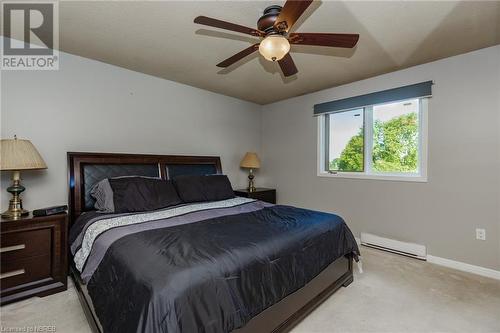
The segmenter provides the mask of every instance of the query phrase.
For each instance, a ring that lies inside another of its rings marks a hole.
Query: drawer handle
[[[1,273],[0,275],[0,279],[8,278],[11,277],[19,275],[25,274],[25,269],[18,269],[20,270],[9,271],[11,272]]]
[[[18,250],[24,249],[26,248],[25,244],[22,244],[18,245],[11,246],[0,248],[0,253],[3,253]]]

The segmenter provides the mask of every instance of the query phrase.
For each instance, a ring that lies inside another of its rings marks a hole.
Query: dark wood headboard
[[[92,210],[93,203],[89,193],[91,186],[102,179],[111,177],[137,175],[144,176],[160,177],[163,179],[170,179],[178,175],[193,174],[218,174],[222,173],[220,157],[212,156],[155,155],[107,153],[69,152],[67,154],[68,161],[69,207],[70,226],[74,223],[75,219],[84,211]]]

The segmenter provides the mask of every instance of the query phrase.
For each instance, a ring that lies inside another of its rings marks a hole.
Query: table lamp
[[[0,216],[11,219],[17,219],[28,214],[29,212],[23,209],[20,195],[26,188],[20,184],[21,179],[20,176],[20,170],[29,170],[46,169],[47,167],[43,159],[37,150],[29,140],[18,139],[15,135],[13,139],[2,139],[0,147],[0,171],[12,171],[12,176],[13,184],[6,190],[13,195],[9,202],[9,208],[4,212]]]
[[[253,169],[257,169],[260,168],[260,161],[256,153],[252,152],[247,152],[244,157],[240,163],[240,167],[249,169],[249,176],[248,174],[249,184],[247,190],[250,192],[254,192],[256,189],[254,185],[254,180]]]

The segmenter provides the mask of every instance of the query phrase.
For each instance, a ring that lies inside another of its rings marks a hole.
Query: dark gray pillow
[[[115,213],[113,192],[108,178],[105,178],[92,186],[90,193],[95,200],[94,208],[101,213]],[[155,177],[142,176],[134,175],[129,176],[124,176],[114,177],[110,179],[131,178],[140,178],[155,179],[159,180],[161,178]]]
[[[187,203],[192,202],[212,201],[216,201],[234,198],[235,196],[229,180],[226,175],[216,175],[198,176],[189,175],[185,176],[179,176],[174,179],[174,183],[178,193],[183,202]]]
[[[146,211],[154,210],[168,207],[180,204],[181,200],[178,195],[172,181],[139,177],[130,177],[126,178],[119,178],[109,179],[109,183],[113,191],[114,213],[120,213]]]
[[[104,213],[113,213],[114,211],[113,192],[108,179],[106,178],[93,185],[90,194],[95,200],[94,208],[98,211]]]

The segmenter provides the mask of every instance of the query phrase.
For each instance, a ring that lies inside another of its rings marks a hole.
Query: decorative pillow
[[[109,178],[106,178],[93,185],[90,193],[95,200],[94,208],[101,213],[114,213],[115,211],[113,193],[113,191],[109,182]],[[157,177],[152,177],[132,175],[133,176],[125,176],[115,177],[111,179],[132,178],[141,178],[161,180]]]
[[[176,205],[182,203],[172,182],[159,179],[146,178],[142,177],[129,177],[127,178],[120,178],[108,179],[113,192],[114,209],[115,213],[135,212],[144,211],[149,211]]]
[[[91,196],[95,199],[94,207],[97,211],[105,213],[111,213],[115,211],[114,207],[113,196],[113,191],[111,187],[108,179],[106,178],[93,185],[90,192]]]
[[[191,202],[212,201],[216,201],[234,198],[235,196],[229,180],[226,175],[217,175],[197,176],[191,175],[193,176],[179,176],[174,179],[174,183],[178,193],[183,202],[187,203]]]

